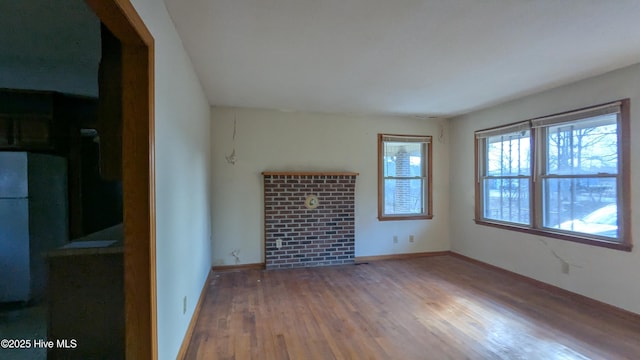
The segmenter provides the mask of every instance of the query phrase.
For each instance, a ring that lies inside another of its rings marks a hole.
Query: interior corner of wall
[[[224,266],[225,264],[224,260],[222,259],[215,259],[213,262],[213,266]]]

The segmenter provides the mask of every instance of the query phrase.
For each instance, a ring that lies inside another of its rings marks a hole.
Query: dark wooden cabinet
[[[55,145],[51,137],[52,129],[52,118],[41,115],[0,115],[0,148],[7,150],[48,151],[55,151]]]
[[[47,339],[55,341],[60,340],[75,340],[75,345],[68,348],[55,347],[48,350],[48,359],[124,359],[125,332],[123,255],[121,247],[109,248],[63,249],[52,252],[49,258],[49,322]]]
[[[97,119],[97,112],[98,100],[93,98],[69,95],[54,92],[6,89],[0,89],[0,151],[7,150],[56,153],[64,156],[68,153],[72,135],[78,132],[83,125],[95,123]]]
[[[13,122],[12,118],[0,116],[0,148],[7,148],[13,141]]]
[[[58,141],[63,140],[55,137],[54,120],[64,126],[64,119],[54,119],[56,93],[50,92],[21,90],[1,89],[0,94],[0,150],[36,151],[55,152]]]
[[[27,116],[16,118],[14,120],[14,141],[17,146],[26,147],[40,147],[54,149],[54,145],[51,136],[52,131],[51,126],[52,118],[44,116],[35,115],[33,116]]]

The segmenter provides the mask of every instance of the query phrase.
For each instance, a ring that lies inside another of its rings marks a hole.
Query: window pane
[[[629,99],[617,101],[545,116],[510,124],[475,131],[476,159],[475,189],[476,193],[475,221],[479,224],[511,229],[539,235],[631,252],[632,244],[630,225],[625,223],[631,208],[629,191],[634,187],[630,182],[629,156],[631,150],[628,145],[631,141]]]
[[[408,179],[404,180],[388,179],[384,180],[385,188],[384,192],[385,194],[385,209],[384,214],[390,215],[423,214],[423,199],[424,179]]]
[[[569,174],[584,174],[607,173],[614,174],[618,173],[618,153],[617,114],[609,114],[566,124],[549,127],[547,131],[547,173],[564,175]]]
[[[409,177],[422,176],[422,151],[423,143],[384,142],[384,177]]]
[[[486,175],[493,176],[505,176],[526,175],[530,175],[530,133],[528,130],[521,132],[502,135],[487,138],[486,143]]]
[[[484,211],[484,217],[488,219],[525,224],[530,224],[529,179],[503,178],[483,179]]]
[[[554,179],[544,179],[543,184],[545,196],[543,204],[543,226],[547,227],[579,232],[589,234],[614,238],[618,238],[617,205],[617,180],[613,178],[586,178]]]

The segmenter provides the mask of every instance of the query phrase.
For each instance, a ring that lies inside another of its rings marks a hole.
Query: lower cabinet
[[[57,344],[48,351],[48,359],[125,359],[124,281],[123,276],[123,253],[94,254],[54,255],[49,257],[49,326],[47,338]]]

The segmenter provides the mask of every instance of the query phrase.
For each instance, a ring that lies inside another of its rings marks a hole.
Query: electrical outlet
[[[186,314],[187,308],[187,296],[184,296],[183,299],[183,314]]]
[[[282,247],[282,239],[276,239],[276,248],[279,249]]]
[[[395,235],[393,237],[393,243],[398,243],[398,237],[399,236]]]
[[[562,273],[565,274],[569,274],[570,268],[569,264],[566,262],[562,262]]]
[[[409,241],[410,243],[414,243],[414,235],[410,235],[409,237]]]

